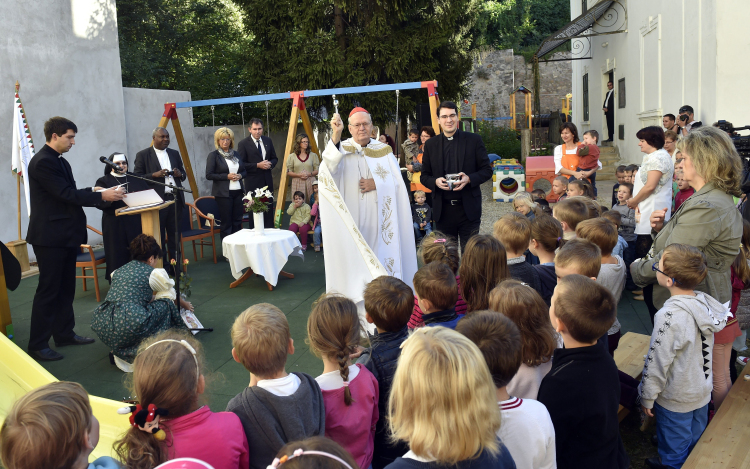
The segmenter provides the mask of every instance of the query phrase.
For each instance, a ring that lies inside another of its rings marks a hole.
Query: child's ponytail
[[[331,361],[335,361],[339,367],[339,372],[344,382],[344,401],[347,406],[351,405],[353,401],[349,387],[349,355],[355,353],[360,337],[360,318],[355,303],[344,296],[332,294],[324,294],[316,302],[308,319],[307,327],[308,337],[307,341],[313,354]]]

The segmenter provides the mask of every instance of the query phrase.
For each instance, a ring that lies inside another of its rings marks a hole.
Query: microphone
[[[122,174],[123,172],[118,165],[115,164],[110,161],[104,156],[100,156],[99,161],[107,165],[108,166],[117,173],[118,173]]]

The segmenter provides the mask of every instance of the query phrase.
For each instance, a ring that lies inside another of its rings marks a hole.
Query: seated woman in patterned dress
[[[112,284],[104,302],[98,306],[92,317],[91,327],[103,343],[111,348],[115,364],[124,371],[128,372],[132,371],[132,363],[136,355],[139,344],[144,340],[156,334],[173,328],[187,330],[186,326],[175,303],[176,295],[173,288],[174,282],[168,278],[164,269],[154,268],[161,255],[161,250],[154,237],[141,233],[130,243],[130,252],[133,260],[111,273]],[[181,299],[179,304],[182,308],[192,310],[192,304]]]

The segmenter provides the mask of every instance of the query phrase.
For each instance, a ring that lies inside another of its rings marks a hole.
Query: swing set
[[[243,112],[243,127],[244,125],[244,103],[265,101],[267,110],[269,101],[276,100],[291,99],[292,105],[287,138],[284,154],[281,177],[274,216],[274,226],[280,229],[287,188],[287,159],[292,152],[298,128],[298,122],[301,118],[303,127],[308,136],[312,137],[313,130],[305,104],[304,98],[327,96],[332,96],[335,112],[338,113],[338,95],[391,91],[395,91],[397,99],[396,121],[397,129],[399,124],[398,111],[398,99],[400,90],[427,88],[433,129],[439,130],[437,115],[438,104],[437,81],[432,81],[403,83],[315,90],[296,91],[292,92],[216,99],[171,103],[166,103],[164,112],[158,125],[165,128],[171,120],[190,186],[195,198],[201,197],[200,195],[177,114],[177,109],[209,106],[213,109],[216,105],[239,104]],[[310,151],[320,155],[316,140],[310,137]]]

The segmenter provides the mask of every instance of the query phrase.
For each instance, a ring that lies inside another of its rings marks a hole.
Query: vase
[[[255,232],[259,234],[260,235],[264,235],[264,213],[262,212],[253,212],[254,228]]]

